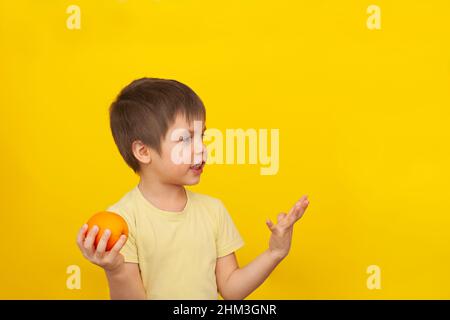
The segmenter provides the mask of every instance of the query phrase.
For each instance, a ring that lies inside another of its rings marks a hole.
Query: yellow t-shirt
[[[244,243],[227,210],[220,200],[203,194],[196,193],[186,189],[187,201],[185,208],[180,212],[174,212],[162,210],[156,207],[143,196],[137,185],[116,203],[106,210],[122,215],[128,224],[129,230],[128,240],[121,250],[126,262],[138,263],[141,275],[148,299],[218,299],[218,294],[215,275],[216,259],[229,254],[242,247]]]

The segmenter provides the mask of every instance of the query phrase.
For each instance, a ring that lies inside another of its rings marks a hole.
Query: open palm
[[[306,210],[309,204],[309,201],[306,195],[303,195],[296,203],[291,209],[288,214],[284,213],[278,214],[277,219],[277,224],[274,224],[269,218],[266,222],[267,226],[271,231],[271,235],[269,243],[269,250],[275,255],[280,258],[286,257],[290,249],[293,231],[293,227],[295,223],[302,217]]]

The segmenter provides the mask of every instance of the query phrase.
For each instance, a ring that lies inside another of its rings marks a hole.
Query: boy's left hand
[[[309,202],[306,195],[305,195],[296,203],[290,211],[289,214],[283,213],[278,214],[277,219],[277,225],[273,224],[269,218],[266,223],[272,233],[271,234],[269,246],[269,252],[273,254],[276,258],[282,259],[286,257],[290,249],[292,237],[294,223],[302,217],[308,206]]]

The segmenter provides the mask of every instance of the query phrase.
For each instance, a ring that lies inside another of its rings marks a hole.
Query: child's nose
[[[203,143],[201,143],[201,147],[197,147],[199,148],[197,150],[194,146],[194,154],[200,154],[198,155],[206,153],[206,145]]]
[[[207,151],[206,150],[206,145],[200,140],[201,141],[196,141],[196,143],[194,143],[193,150],[194,159],[203,159],[206,163],[206,159],[205,161]]]
[[[206,164],[207,158],[207,149],[205,144],[203,144],[203,160]]]

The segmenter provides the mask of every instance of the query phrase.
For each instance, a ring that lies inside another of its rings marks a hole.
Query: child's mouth
[[[196,164],[191,166],[190,169],[197,173],[201,173],[205,164],[204,160],[203,162]]]

